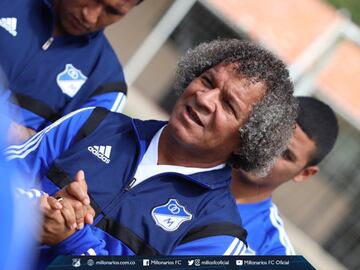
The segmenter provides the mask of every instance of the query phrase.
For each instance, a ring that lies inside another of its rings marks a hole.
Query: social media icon
[[[243,265],[243,260],[236,260],[236,265]]]
[[[87,262],[88,266],[93,266],[94,264],[94,260],[90,259],[88,259]]]
[[[143,266],[149,266],[149,259],[143,259]]]
[[[200,259],[196,259],[195,262],[195,266],[200,266]]]
[[[194,264],[194,260],[188,260],[188,265],[190,266]]]

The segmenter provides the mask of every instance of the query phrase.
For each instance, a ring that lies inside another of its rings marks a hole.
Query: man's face
[[[58,4],[56,5],[60,26],[65,33],[72,35],[77,36],[98,31],[111,24],[115,23],[128,13],[140,0],[53,0]]]
[[[249,173],[243,173],[243,178],[241,179],[263,186],[276,187],[285,182],[292,179],[296,181],[302,181],[316,173],[318,169],[317,166],[305,166],[307,165],[316,149],[316,145],[304,132],[297,124],[296,128],[290,141],[287,149],[277,161],[267,176],[263,178],[259,178]]]
[[[191,82],[185,90],[177,102],[170,118],[169,127],[176,138],[185,147],[191,148],[197,154],[202,155],[209,159],[217,160],[223,162],[227,160],[232,152],[238,148],[240,143],[239,138],[239,128],[245,123],[254,104],[260,101],[265,93],[265,87],[262,82],[252,83],[242,75],[235,73],[233,64],[219,64],[205,72]]]

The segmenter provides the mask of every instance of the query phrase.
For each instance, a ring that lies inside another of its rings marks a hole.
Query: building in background
[[[324,0],[268,0],[264,1],[242,0],[147,0],[119,23],[109,28],[107,33],[125,67],[126,76],[132,76],[133,69],[127,69],[127,63],[139,67],[129,91],[128,113],[143,118],[156,117],[160,114],[164,119],[176,101],[176,94],[171,87],[177,58],[189,48],[201,42],[219,37],[232,37],[253,40],[270,49],[289,65],[298,94],[314,96],[330,104],[337,113],[340,125],[340,133],[338,141],[333,151],[321,165],[321,173],[313,180],[300,185],[292,184],[284,185],[275,195],[275,200],[287,220],[290,237],[299,253],[304,255],[319,269],[360,269],[360,214],[357,210],[360,200],[360,31],[348,18],[346,14],[338,11]],[[142,59],[149,58],[149,63],[142,68],[142,61],[132,62],[139,48],[147,53]],[[181,16],[180,5],[188,4]],[[170,9],[175,5],[179,5],[175,12]],[[152,39],[146,39],[152,32]]]

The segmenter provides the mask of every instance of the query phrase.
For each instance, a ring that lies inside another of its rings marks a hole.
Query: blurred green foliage
[[[352,20],[358,25],[360,25],[360,0],[328,0],[328,2],[329,2],[335,6],[337,8],[343,8],[349,11],[351,15]]]

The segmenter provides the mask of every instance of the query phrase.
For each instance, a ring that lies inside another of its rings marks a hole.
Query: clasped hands
[[[92,224],[95,213],[94,209],[90,205],[90,199],[87,193],[87,184],[86,184],[84,172],[80,169],[77,173],[73,182],[66,186],[58,192],[53,197],[46,194],[41,198],[40,205],[40,209],[43,215],[43,221],[40,236],[40,240],[43,244],[54,245],[66,239],[78,230],[82,230],[85,224]]]

